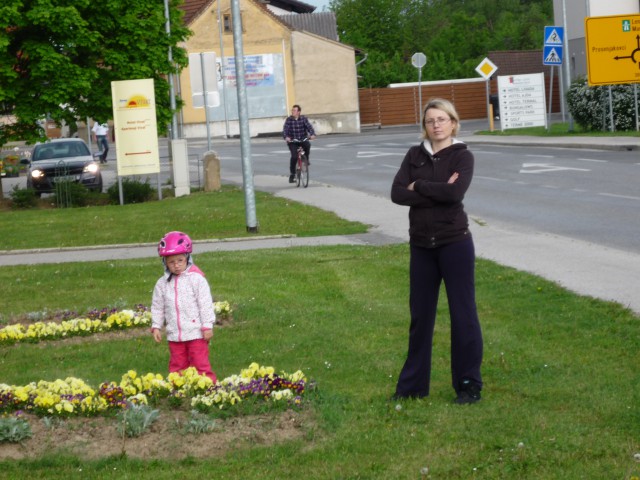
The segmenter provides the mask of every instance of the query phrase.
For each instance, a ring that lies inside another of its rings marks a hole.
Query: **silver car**
[[[101,192],[103,185],[99,164],[95,161],[87,145],[82,139],[76,138],[53,139],[42,144],[38,144],[34,147],[29,163],[29,169],[27,177],[27,188],[33,188],[38,196],[44,193],[54,192],[56,182],[65,181],[71,181],[81,184],[94,191]]]

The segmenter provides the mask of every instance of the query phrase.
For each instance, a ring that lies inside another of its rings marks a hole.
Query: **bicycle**
[[[303,143],[309,139],[306,137],[302,139],[292,139],[291,142],[297,145],[297,158],[296,171],[295,175],[297,187],[298,187],[302,184],[304,188],[308,188],[309,178],[309,162],[307,157],[302,146]]]

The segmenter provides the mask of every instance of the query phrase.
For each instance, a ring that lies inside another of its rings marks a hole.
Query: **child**
[[[202,272],[193,262],[191,257],[192,241],[185,233],[174,231],[166,234],[158,244],[158,251],[165,267],[165,274],[157,281],[153,293],[151,312],[152,312],[152,332],[154,340],[159,343],[162,339],[161,328],[165,325],[170,354],[169,372],[179,372],[191,366],[195,367],[199,373],[207,376],[216,382],[216,376],[210,365],[208,344],[213,335],[213,326],[216,319],[209,285]]]

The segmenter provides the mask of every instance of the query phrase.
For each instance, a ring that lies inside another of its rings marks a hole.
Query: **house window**
[[[231,14],[224,14],[223,17],[223,31],[226,33],[232,33],[233,31],[232,17]]]
[[[227,14],[223,14],[223,32],[226,33],[232,33],[233,31],[233,22],[232,15],[229,13],[225,13]],[[241,17],[241,26],[242,24],[242,15]],[[244,33],[244,29],[242,26],[242,30]]]

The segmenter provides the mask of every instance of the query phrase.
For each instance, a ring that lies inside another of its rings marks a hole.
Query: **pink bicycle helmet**
[[[158,245],[158,252],[161,257],[165,257],[180,254],[190,254],[192,251],[192,242],[189,236],[183,232],[173,231],[166,234],[160,241]]]

